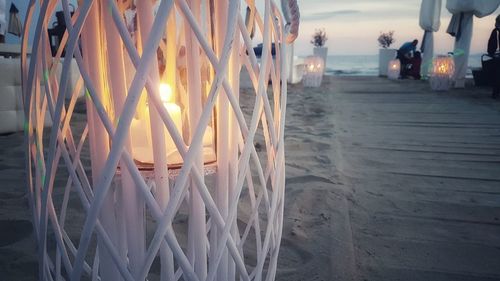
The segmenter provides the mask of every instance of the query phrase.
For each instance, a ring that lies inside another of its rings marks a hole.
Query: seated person
[[[405,43],[398,49],[397,54],[397,59],[399,59],[401,63],[401,75],[403,79],[407,74],[408,67],[406,66],[410,63],[417,46],[419,40],[415,39],[411,42],[407,42]]]
[[[409,68],[406,74],[411,77],[417,80],[419,80],[422,78],[421,77],[420,73],[422,60],[420,51],[419,53],[417,50],[414,54],[413,59],[412,57],[409,64]]]
[[[489,76],[492,80],[493,87],[492,98],[496,98],[500,97],[500,39],[500,14],[496,18],[495,28],[493,30],[488,41],[488,49],[487,47],[488,55],[493,58],[493,65],[491,69],[492,72]]]

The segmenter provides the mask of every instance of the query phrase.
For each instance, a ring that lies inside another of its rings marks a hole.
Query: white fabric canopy
[[[455,63],[455,74],[454,78],[455,82],[455,87],[464,87],[465,83],[465,77],[467,69],[473,26],[473,16],[482,17],[489,15],[495,11],[500,5],[500,0],[476,0],[472,1],[468,0],[447,0],[446,7],[449,12],[453,14],[452,23],[458,16],[458,29],[459,31],[456,38],[455,43],[454,57]]]
[[[6,1],[4,0],[0,0],[0,35],[4,35],[6,34],[7,26],[7,16],[6,18],[7,12]]]
[[[476,16],[480,18],[491,14],[498,8],[500,4],[500,0],[473,0],[475,1],[467,0],[447,0],[446,7],[450,13],[455,14],[462,12],[471,12]]]
[[[422,43],[423,56],[422,61],[423,61],[421,69],[422,76],[427,76],[429,68],[432,63],[434,42],[433,41],[433,32],[439,31],[440,25],[440,20],[441,8],[442,4],[441,0],[422,0],[420,12],[420,16],[419,23],[421,28],[425,31],[424,35],[424,39]]]
[[[439,30],[440,26],[440,18],[442,2],[441,0],[422,0],[420,12],[420,16],[419,23],[421,28],[427,31],[431,31],[435,32]]]

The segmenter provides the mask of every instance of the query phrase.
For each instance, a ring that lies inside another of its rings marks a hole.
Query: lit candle
[[[149,120],[149,109],[144,112],[143,118],[134,117],[132,121],[130,129],[131,137],[131,142],[133,158],[138,161],[144,163],[153,163],[153,157],[151,139]]]
[[[213,131],[211,126],[207,126],[207,127],[204,133],[203,141],[203,145],[204,147],[208,147],[212,146],[213,140]]]
[[[134,159],[143,163],[153,163],[153,152],[151,140],[151,136],[149,119],[150,117],[149,110],[147,107],[143,118],[133,119],[131,126],[131,139]],[[161,101],[172,119],[179,133],[182,137],[182,125],[181,110],[179,106],[171,101],[172,99],[172,88],[167,84],[162,83],[159,88]],[[179,160],[179,154],[172,137],[169,132],[165,129],[165,141],[167,148],[167,154],[168,163],[177,163]]]
[[[181,111],[180,107],[176,104],[172,102],[172,89],[170,85],[163,82],[160,86],[160,98],[163,104],[173,121],[177,129],[182,137],[182,126]],[[167,152],[169,155],[178,151],[171,136],[166,130],[165,133],[165,139],[167,147]]]
[[[144,163],[153,163],[153,151],[151,141],[151,135],[149,123],[149,109],[145,110],[144,118],[134,118],[131,127],[133,154],[135,160]],[[163,105],[167,110],[178,131],[182,135],[182,116],[180,107],[176,104],[172,102],[172,88],[167,83],[162,83],[159,88],[160,96]],[[165,128],[165,141],[167,148],[167,160],[169,164],[179,164],[182,160],[173,139],[167,130]],[[213,130],[211,126],[207,126],[203,139],[203,145],[207,160],[213,160],[211,154],[213,154]]]

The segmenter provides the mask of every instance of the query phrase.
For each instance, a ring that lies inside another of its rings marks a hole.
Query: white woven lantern
[[[319,87],[321,84],[324,71],[324,63],[322,58],[318,56],[308,56],[304,61],[304,66],[303,85],[306,87]]]
[[[447,91],[451,86],[453,82],[453,77],[455,69],[453,57],[449,56],[445,56],[441,55],[434,58],[433,61],[432,69],[429,80],[430,84],[432,90],[437,91]]]
[[[395,59],[388,62],[388,69],[387,71],[389,80],[390,79],[398,79],[400,74],[400,70],[401,66],[400,61],[399,59]]]
[[[31,22],[36,0],[29,6],[23,39],[22,66],[28,188],[39,255],[39,280],[224,280],[274,280],[283,222],[284,174],[284,129],[287,85],[284,60],[286,45],[295,39],[298,31],[298,10],[296,1],[284,1],[286,24],[275,2],[267,0],[257,4],[248,0],[252,16],[245,26],[239,1],[207,0],[175,0],[163,0],[155,12],[152,1],[137,1],[136,9],[130,1],[81,0],[71,19],[68,0],[39,0],[40,18],[37,23]],[[56,56],[52,58],[47,32],[48,23],[59,4],[63,7],[67,29]],[[245,116],[240,107],[239,73],[243,66],[248,70],[254,89],[243,98],[255,101],[250,115]],[[63,90],[69,85],[68,72],[72,56],[76,59],[81,76],[78,82],[72,86],[74,94],[66,100]],[[259,65],[254,54],[249,32],[253,27],[263,38],[263,55]],[[86,87],[86,121],[75,121],[77,96],[82,87]],[[32,55],[28,62],[27,41],[30,30],[35,30]],[[139,29],[128,29],[124,18],[132,19],[135,12]],[[60,78],[55,72],[64,48],[66,53]],[[256,136],[263,136],[264,150],[255,151]],[[43,127],[45,116],[51,116],[53,127],[49,129]],[[273,43],[276,50],[275,60],[270,56]],[[152,267],[153,261],[161,266]]]

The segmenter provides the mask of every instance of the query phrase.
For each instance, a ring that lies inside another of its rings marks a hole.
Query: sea
[[[336,76],[378,76],[378,55],[330,55],[327,59],[325,74]],[[472,73],[471,68],[481,67],[481,54],[471,54],[468,61],[469,69],[467,75],[468,77],[472,77]]]

